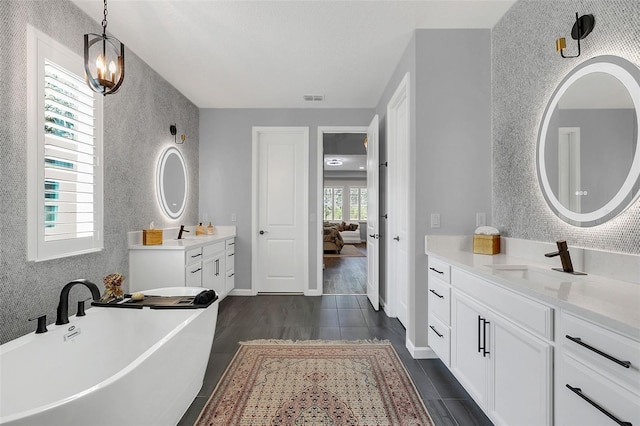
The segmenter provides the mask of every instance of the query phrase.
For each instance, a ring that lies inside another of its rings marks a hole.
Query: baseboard
[[[255,296],[258,294],[251,289],[234,289],[228,293],[228,295],[233,296]]]
[[[318,289],[307,289],[304,293],[305,296],[322,296],[322,290]]]
[[[438,358],[434,351],[429,347],[416,347],[410,339],[406,339],[406,346],[409,352],[414,359],[429,359]]]

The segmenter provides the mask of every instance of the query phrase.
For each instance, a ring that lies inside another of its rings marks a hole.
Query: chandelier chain
[[[107,18],[108,13],[107,6],[107,0],[104,0],[104,18],[102,21],[103,33],[107,32],[106,31],[107,23],[108,25]]]

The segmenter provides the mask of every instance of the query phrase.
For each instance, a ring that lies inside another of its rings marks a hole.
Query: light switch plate
[[[486,214],[483,212],[477,212],[476,215],[476,225],[477,227],[486,225]]]
[[[438,213],[432,213],[431,216],[431,228],[440,228],[440,214]]]
[[[237,216],[236,218],[236,213],[232,213],[231,216],[231,220],[232,222],[236,222]]]

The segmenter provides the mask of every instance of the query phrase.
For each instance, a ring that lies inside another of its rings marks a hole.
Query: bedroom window
[[[324,187],[324,220],[343,220],[343,187]]]
[[[360,220],[364,221],[367,220],[367,188],[349,187],[350,193],[350,211],[349,220]]]
[[[40,261],[102,250],[102,176],[101,165],[102,143],[102,99],[88,88],[83,77],[82,58],[47,36],[29,26],[28,31],[28,126],[27,145],[28,167],[27,198],[28,260]]]

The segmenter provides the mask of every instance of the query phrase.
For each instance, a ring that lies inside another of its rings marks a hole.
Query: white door
[[[301,293],[308,289],[308,145],[309,138],[308,128],[257,128],[253,128],[254,168],[254,222],[252,275],[254,280],[253,289],[258,292],[290,292]]]
[[[407,74],[389,102],[387,109],[387,118],[388,186],[389,201],[388,206],[388,227],[386,239],[387,251],[389,260],[387,270],[387,297],[392,300],[393,314],[406,328],[408,323],[409,283],[409,148],[410,126],[409,91],[409,75]]]
[[[379,120],[378,115],[375,115],[367,131],[367,239],[367,296],[375,311],[379,310],[379,222],[380,218],[378,205],[379,183]]]

